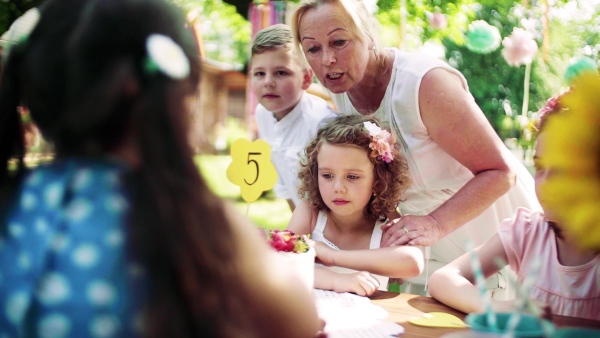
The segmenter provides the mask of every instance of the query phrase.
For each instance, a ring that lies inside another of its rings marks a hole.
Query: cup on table
[[[509,331],[510,320],[514,313],[495,313],[496,320],[496,324],[495,328],[491,327],[487,320],[486,313],[468,314],[465,320],[467,324],[471,325],[471,330],[486,333],[504,334]],[[552,323],[546,320],[527,314],[522,313],[516,326],[513,332],[515,337],[544,337],[544,329],[543,325],[548,325],[553,327]]]
[[[287,252],[280,251],[278,253],[282,258],[287,266],[296,273],[298,277],[307,288],[310,292],[314,286],[314,267],[316,254],[315,249],[311,247],[308,251],[303,253]]]

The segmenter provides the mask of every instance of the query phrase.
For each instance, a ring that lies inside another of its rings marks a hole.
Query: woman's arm
[[[398,246],[375,249],[359,250],[334,250],[330,248],[324,243],[316,242],[314,247],[316,251],[317,257],[324,265],[331,266],[338,266],[360,271],[364,271],[392,278],[405,278],[417,276],[422,272],[424,262],[422,249],[418,247],[404,246]]]
[[[467,252],[452,262],[433,273],[429,280],[429,292],[432,297],[449,306],[456,309],[467,313],[484,311],[484,303],[480,291],[475,285],[475,278],[471,262],[471,252]],[[475,252],[480,260],[483,274],[487,277],[497,272],[500,268],[495,260],[500,259],[505,262],[508,260],[501,241],[499,235],[495,234],[492,238],[482,245],[474,249]],[[494,301],[491,306],[497,311],[509,311],[512,307],[512,301]]]
[[[385,231],[382,246],[407,244],[429,246],[480,214],[498,198],[507,192],[516,182],[516,175],[509,165],[511,155],[493,129],[471,95],[463,87],[459,77],[439,67],[428,72],[423,78],[419,91],[419,104],[421,117],[432,139],[445,151],[473,173],[474,177],[450,198],[428,216],[405,216],[396,221]],[[404,231],[404,226],[408,231]]]

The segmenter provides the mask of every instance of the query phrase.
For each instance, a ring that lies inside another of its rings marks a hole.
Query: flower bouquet
[[[292,270],[296,271],[299,277],[309,290],[313,289],[314,283],[314,275],[315,251],[309,244],[307,240],[307,236],[301,235],[297,235],[288,230],[268,230],[266,234],[267,240],[271,247],[275,249],[284,260],[286,265],[290,266]]]

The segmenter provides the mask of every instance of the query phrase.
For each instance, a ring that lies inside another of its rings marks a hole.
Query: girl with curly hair
[[[420,275],[423,265],[423,254],[419,247],[401,246],[380,248],[382,236],[381,225],[385,224],[386,216],[394,212],[410,182],[407,165],[394,143],[394,136],[375,119],[354,115],[337,117],[318,131],[317,135],[306,147],[299,174],[300,181],[299,194],[304,200],[294,211],[287,229],[299,234],[310,234],[313,239],[318,261],[315,270],[315,288],[345,292],[353,292],[360,295],[372,295],[377,289],[386,290],[389,278],[405,278]]]

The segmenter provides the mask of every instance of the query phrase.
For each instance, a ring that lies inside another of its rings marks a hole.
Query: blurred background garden
[[[533,139],[532,126],[536,112],[552,96],[566,89],[575,75],[585,71],[598,71],[600,45],[600,0],[364,0],[376,15],[381,25],[382,44],[410,51],[421,50],[445,60],[464,74],[468,81],[471,93],[500,137],[527,166],[531,165]],[[171,0],[187,11],[190,26],[197,36],[203,71],[196,112],[190,119],[193,129],[190,141],[198,152],[197,162],[208,183],[219,196],[233,201],[242,213],[247,214],[259,226],[271,228],[285,227],[291,214],[286,201],[277,199],[270,190],[249,206],[240,196],[240,188],[228,182],[225,172],[231,161],[228,154],[233,141],[239,138],[255,139],[253,112],[256,105],[246,74],[251,39],[258,30],[275,23],[288,23],[298,1],[224,0]],[[2,48],[7,48],[7,32],[12,24],[30,8],[43,4],[43,0],[0,0],[0,29]],[[51,149],[37,134],[34,126],[28,125],[29,158],[33,164],[51,154]],[[316,83],[313,90],[322,95],[322,91]],[[23,122],[30,122],[24,111]]]

